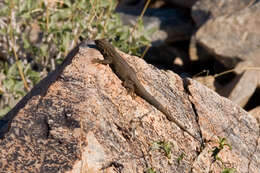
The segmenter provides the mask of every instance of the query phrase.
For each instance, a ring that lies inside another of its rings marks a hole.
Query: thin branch
[[[13,10],[14,5],[13,1],[11,1],[10,8],[10,25],[11,25],[10,29],[10,33],[9,33],[11,41],[11,47],[15,57],[15,62],[17,66],[19,73],[24,84],[25,89],[28,91],[30,90],[30,89],[24,75],[23,71],[18,62],[19,62],[19,59],[17,53],[15,49],[16,46],[14,45],[16,45],[14,39],[13,33],[13,29],[12,25],[13,23],[12,16],[13,18],[13,13],[12,8]]]

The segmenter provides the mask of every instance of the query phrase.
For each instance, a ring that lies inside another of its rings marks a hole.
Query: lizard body
[[[133,89],[136,94],[141,97],[145,100],[150,104],[163,113],[167,118],[169,120],[173,122],[181,129],[186,132],[190,135],[195,139],[199,141],[201,141],[190,132],[178,122],[175,119],[161,103],[157,100],[146,90],[137,77],[135,70],[123,59],[111,44],[104,39],[100,39],[102,40],[95,40],[95,44],[96,44],[98,50],[100,51],[104,58],[104,60],[100,60],[98,61],[104,64],[110,64],[111,67],[119,78],[125,83],[123,84],[128,84],[127,88]]]

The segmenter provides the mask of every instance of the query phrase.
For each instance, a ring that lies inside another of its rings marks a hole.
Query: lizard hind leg
[[[135,93],[135,89],[134,82],[130,80],[124,80],[123,85],[127,90],[128,91],[128,95],[129,93],[133,99],[134,98],[136,97]]]

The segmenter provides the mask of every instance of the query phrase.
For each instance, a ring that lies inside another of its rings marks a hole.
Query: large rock
[[[149,169],[164,172],[202,172],[206,171],[221,172],[224,166],[234,167],[239,172],[257,172],[260,168],[259,160],[260,156],[259,139],[259,128],[256,119],[239,107],[200,84],[190,79],[183,80],[177,75],[169,71],[164,71],[147,64],[141,59],[121,53],[130,65],[136,70],[138,78],[147,90],[166,107],[179,123],[183,124],[195,135],[204,139],[204,143],[199,142],[183,131],[173,122],[169,121],[162,113],[138,96],[132,97],[122,85],[121,81],[113,72],[109,66],[91,63],[94,58],[102,58],[101,54],[92,46],[88,47],[81,45],[79,49],[75,49],[59,68],[42,81],[10,112],[6,116],[4,121],[8,121],[8,125],[1,129],[0,150],[0,171],[5,172],[123,172],[143,172]],[[219,144],[217,136],[224,138],[233,147],[230,151],[225,145],[218,155],[222,160],[224,165],[217,161],[213,162],[212,151]]]
[[[255,1],[249,0],[198,0],[193,6],[191,11],[191,15],[193,19],[196,24],[197,28],[199,28],[209,20],[212,20],[220,16],[227,15],[229,15],[238,11],[242,10],[247,7],[251,6]],[[208,55],[202,47],[198,44],[197,43],[197,38],[196,40],[195,35],[194,33],[190,39],[189,52],[190,60],[192,61],[196,61],[206,59],[210,58],[208,56]]]
[[[192,10],[192,17],[195,22],[197,26],[200,26],[209,19],[218,17],[219,16],[223,15],[227,15],[240,10],[247,7],[248,6],[253,5],[251,4],[255,1],[249,0],[199,0],[193,5]]]
[[[250,7],[235,13],[228,15],[220,16],[214,19],[210,20],[197,31],[196,37],[200,44],[201,44],[209,50],[215,55],[219,57],[226,65],[231,66],[235,63],[235,59],[244,61],[249,60],[260,67],[259,51],[260,53],[260,17],[259,19],[260,11],[260,2]]]

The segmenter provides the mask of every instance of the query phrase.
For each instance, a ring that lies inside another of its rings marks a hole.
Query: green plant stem
[[[48,33],[49,27],[49,1],[47,1],[46,8],[46,29]]]
[[[15,62],[17,66],[18,70],[24,84],[24,86],[27,91],[27,93],[30,89],[26,80],[23,72],[18,62],[19,60],[17,54],[15,50],[14,45],[12,45],[12,49],[15,57]]]
[[[143,59],[148,50],[149,50],[150,46],[151,45],[147,45],[145,48],[145,49],[142,54],[140,58]]]
[[[28,91],[30,90],[30,89],[24,75],[23,71],[20,66],[18,62],[19,62],[19,59],[15,49],[15,43],[13,34],[12,19],[12,10],[14,6],[13,1],[11,0],[10,9],[10,15],[9,13],[10,19],[10,23],[11,27],[10,28],[10,32],[9,34],[11,42],[11,47],[15,57],[15,62],[17,66],[19,73],[24,84],[25,89]]]
[[[139,16],[138,20],[142,19],[144,14],[147,9],[149,5],[151,0],[147,0],[147,1],[144,8],[143,9],[140,16]],[[138,22],[136,22],[136,24],[134,26],[133,30],[132,30],[130,35],[133,37],[133,34],[137,27]]]

